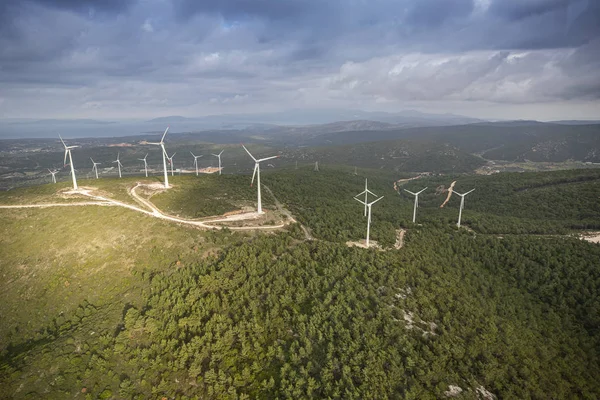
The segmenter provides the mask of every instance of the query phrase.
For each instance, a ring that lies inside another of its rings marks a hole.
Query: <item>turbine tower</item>
[[[319,171],[318,162],[318,161],[315,162],[314,171]]]
[[[461,199],[459,211],[459,215],[457,225],[459,228],[461,225],[461,221],[462,211],[464,208],[464,200],[465,196],[474,191],[475,189],[470,190],[470,191],[463,194],[458,193],[458,192],[455,191],[453,192],[461,197]]]
[[[74,190],[78,190],[77,182],[76,180],[75,169],[73,163],[71,152],[71,149],[81,147],[79,146],[67,146],[61,136],[59,134],[59,137],[61,141],[65,148],[65,152],[64,161],[63,163],[66,167],[66,162],[67,156],[68,154],[70,167],[71,169],[71,173],[73,184],[73,188]]]
[[[257,213],[259,214],[263,214],[262,208],[261,197],[260,174],[260,162],[280,157],[279,156],[275,156],[259,159],[254,158],[253,156],[243,144],[242,146],[245,150],[255,162],[255,165],[252,180],[251,187],[254,181],[255,175],[257,175],[258,202]]]
[[[370,229],[371,217],[371,213],[372,205],[380,200],[385,196],[381,196],[375,200],[370,203],[363,202],[363,201],[355,197],[354,198],[354,199],[363,204],[368,208],[367,233],[366,236],[366,245],[367,249],[369,247]]]
[[[225,151],[223,150],[218,154],[211,154],[214,156],[218,157],[219,173],[220,176],[221,174],[221,154]]]
[[[167,155],[164,145],[164,139],[169,129],[169,127],[167,127],[162,137],[160,142],[156,143],[149,143],[147,144],[161,146],[162,153],[163,157],[163,161],[164,181],[164,186],[165,188],[169,188],[168,177],[167,167],[167,163],[166,159]]]
[[[366,218],[367,214],[367,208],[368,198],[368,194],[370,194],[377,197],[377,195],[372,192],[368,189],[368,181],[366,177],[365,182],[365,190],[354,197],[356,197],[360,196],[364,194],[365,198],[363,204],[365,205],[364,210],[364,215]]]
[[[101,164],[102,163],[97,163],[93,161],[93,160],[90,156],[90,159],[93,164],[93,172],[95,172],[96,179],[98,179],[98,172],[97,165]]]
[[[119,178],[123,177],[121,175],[121,169],[122,165],[119,158],[120,154],[119,152],[116,160],[117,161],[113,161],[113,163],[117,163],[118,166]]]
[[[198,176],[198,164],[197,159],[203,156],[202,155],[198,156],[195,156],[190,150],[191,155],[194,157],[194,164],[196,171],[196,176]]]
[[[176,153],[175,151],[171,157],[170,156],[169,158],[167,154],[167,158],[171,167],[171,176],[174,176],[174,166],[173,159]]]
[[[51,171],[49,168],[48,170],[49,172],[52,176],[52,183],[56,183],[56,179],[55,177],[56,173],[60,172],[57,170]]]
[[[418,196],[427,189],[427,187],[416,193],[406,190],[408,189],[403,189],[407,192],[415,196],[414,206],[413,217],[412,222],[415,223],[416,219],[416,213],[418,206]]]
[[[148,155],[148,153],[147,153],[144,158],[140,159],[137,159],[144,162],[145,170],[145,176],[148,177],[147,166],[147,161],[146,159]]]

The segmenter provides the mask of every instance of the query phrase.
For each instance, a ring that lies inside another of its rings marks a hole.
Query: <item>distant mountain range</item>
[[[230,114],[199,117],[166,116],[144,121],[105,121],[89,119],[62,120],[58,119],[14,119],[0,120],[0,138],[11,138],[52,137],[60,133],[66,137],[103,137],[136,135],[145,133],[162,131],[169,125],[172,132],[196,132],[219,129],[229,130],[233,129],[240,130],[249,129],[253,131],[269,131],[280,129],[290,132],[302,127],[306,133],[313,131],[317,125],[334,124],[323,129],[328,131],[361,130],[457,125],[482,122],[482,120],[451,114],[433,114],[410,110],[401,111],[396,113],[371,112],[356,110],[314,109],[308,109],[271,113],[249,114]]]
[[[569,159],[594,162],[600,162],[600,123],[596,121],[582,121],[570,120],[551,122],[543,122],[527,120],[501,121],[487,121],[451,114],[433,114],[410,110],[394,113],[323,109],[319,110],[294,110],[275,113],[218,115],[194,118],[179,116],[167,116],[145,121],[104,121],[88,119],[68,120],[51,119],[37,120],[18,119],[0,120],[0,139],[17,138],[56,138],[59,133],[65,138],[119,138],[129,136],[132,141],[149,140],[163,132],[166,126],[171,126],[169,141],[183,143],[205,142],[220,143],[258,142],[279,148],[349,145],[372,142],[408,139],[449,145],[463,152],[481,154],[484,158],[506,160],[561,161]]]

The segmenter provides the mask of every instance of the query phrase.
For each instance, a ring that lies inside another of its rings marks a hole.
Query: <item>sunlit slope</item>
[[[174,187],[167,191],[152,196],[151,200],[158,208],[171,214],[193,218],[198,218],[219,215],[244,209],[256,210],[257,196],[256,180],[251,188],[252,175],[231,175],[203,174],[198,177],[194,176],[176,176],[170,179],[170,184]],[[273,200],[263,188],[263,207],[272,208]],[[263,184],[270,183],[263,178]]]

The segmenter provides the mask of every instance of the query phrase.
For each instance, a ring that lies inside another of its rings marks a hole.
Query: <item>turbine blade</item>
[[[60,135],[59,133],[59,137],[61,141],[65,148],[67,147],[64,141]]]
[[[165,137],[169,129],[169,127],[167,127],[161,139],[160,143],[163,143]]]
[[[245,150],[256,163],[257,161],[253,156],[243,144],[242,145],[242,146]]]
[[[253,186],[253,184],[257,170],[259,166],[258,161],[257,163],[256,161],[255,166],[252,179],[251,186]]]
[[[416,193],[417,195],[425,191],[428,187],[425,188],[420,191]]]
[[[354,199],[355,200],[359,202],[364,205],[367,204],[365,202],[361,200],[356,198],[355,196]]]
[[[406,189],[402,189],[405,191],[415,196],[417,195],[417,194]]]
[[[275,156],[264,158],[257,160],[257,162],[261,162],[272,159],[279,158],[280,156],[278,155],[276,156]]]
[[[385,197],[383,196],[380,197],[369,204],[368,205],[370,206],[374,204],[383,198]]]
[[[195,158],[196,157],[190,150],[190,154]]]
[[[66,165],[66,163],[67,155],[69,151],[66,147],[65,150],[64,160],[63,164]]]
[[[219,154],[219,157],[224,151],[223,149]]]
[[[476,189],[473,189],[471,190],[466,193],[465,192],[465,196],[474,191]]]

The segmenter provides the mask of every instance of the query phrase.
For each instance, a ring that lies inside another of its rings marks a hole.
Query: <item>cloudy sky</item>
[[[249,113],[308,108],[352,108],[370,111],[395,111],[405,109],[455,113],[482,118],[600,119],[600,0],[1,0],[0,5],[0,118],[150,118],[169,115],[197,116],[227,113]]]

